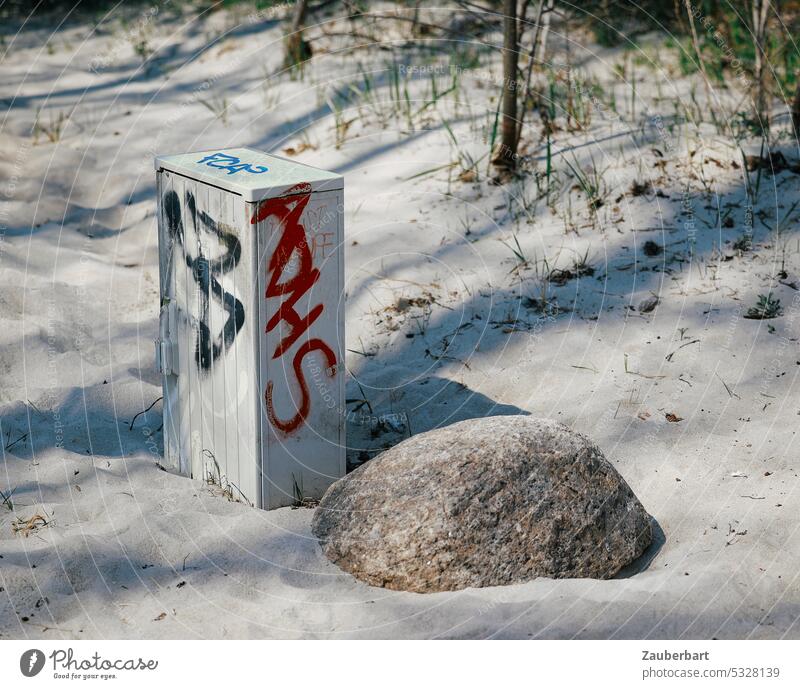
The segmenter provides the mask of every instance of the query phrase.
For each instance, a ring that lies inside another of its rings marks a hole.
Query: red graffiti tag
[[[310,198],[310,186],[304,183],[288,190],[289,195],[264,201],[250,221],[255,224],[269,217],[276,218],[282,233],[268,264],[269,280],[265,296],[270,297],[286,296],[279,308],[267,323],[265,331],[270,332],[282,321],[286,321],[290,330],[280,341],[272,355],[273,360],[282,356],[324,311],[324,304],[318,304],[301,317],[295,307],[299,299],[308,292],[320,278],[320,271],[313,267],[313,257],[307,241],[305,229],[300,220]],[[285,433],[292,433],[304,422],[310,410],[310,397],[302,366],[302,359],[313,351],[320,351],[325,356],[330,376],[335,374],[336,356],[329,346],[317,337],[304,343],[293,356],[293,368],[301,393],[301,400],[296,414],[287,421],[280,420],[275,413],[273,402],[273,380],[268,382],[265,397],[268,417],[274,426]],[[299,260],[294,276],[280,283],[283,272],[295,252]]]
[[[310,399],[307,385],[302,368],[302,360],[305,355],[315,350],[321,351],[326,359],[329,372],[336,364],[336,358],[334,353],[326,343],[316,337],[303,344],[296,353],[293,360],[293,367],[301,392],[301,401],[296,415],[287,421],[283,421],[276,416],[273,403],[273,380],[268,382],[265,395],[268,417],[274,426],[285,433],[290,433],[297,429],[306,418],[310,410]]]

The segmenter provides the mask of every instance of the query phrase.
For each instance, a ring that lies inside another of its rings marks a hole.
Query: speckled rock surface
[[[580,577],[609,578],[642,554],[652,540],[651,519],[626,482],[591,441],[556,422],[522,416],[500,416],[465,421],[412,437],[380,455],[329,488],[317,509],[312,527],[327,557],[347,572],[370,584],[394,589],[427,592],[518,583],[538,577]]]

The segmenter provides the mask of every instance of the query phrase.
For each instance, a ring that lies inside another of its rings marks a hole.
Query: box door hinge
[[[179,375],[178,349],[176,339],[177,333],[177,316],[178,308],[175,302],[170,301],[161,308],[159,320],[159,338],[155,342],[157,371],[165,375]]]

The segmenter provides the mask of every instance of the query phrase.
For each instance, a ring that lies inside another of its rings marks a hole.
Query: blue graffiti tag
[[[253,174],[260,174],[268,171],[269,168],[265,166],[254,165],[247,163],[242,163],[239,158],[220,152],[216,152],[205,157],[198,161],[199,164],[206,164],[207,166],[228,171],[228,174],[234,174],[240,171],[244,171]]]

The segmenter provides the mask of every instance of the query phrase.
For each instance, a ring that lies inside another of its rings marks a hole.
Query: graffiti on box
[[[224,249],[222,256],[212,259],[203,254],[202,248],[198,248],[197,257],[191,256],[185,245],[181,200],[173,190],[163,196],[163,209],[169,233],[174,244],[184,247],[185,262],[199,289],[200,303],[195,354],[196,365],[201,372],[208,372],[216,360],[230,349],[245,320],[244,306],[238,298],[223,287],[220,281],[222,276],[234,270],[241,258],[241,243],[229,226],[216,221],[203,211],[198,211],[194,195],[186,191],[185,206],[196,237],[200,234],[200,229],[216,237]],[[210,301],[211,297],[225,311],[225,320],[219,333],[212,333],[210,325]]]
[[[227,171],[228,176],[243,171],[252,174],[261,174],[269,171],[268,166],[255,165],[248,163],[243,163],[240,158],[220,152],[212,153],[197,161],[198,164],[205,164],[206,166]]]
[[[306,231],[301,219],[311,197],[309,185],[298,185],[289,195],[264,201],[251,220],[252,225],[272,217],[276,221],[280,237],[267,263],[268,279],[265,298],[283,297],[279,307],[267,322],[265,330],[268,334],[284,321],[288,331],[278,343],[271,355],[271,359],[278,359],[284,355],[324,312],[324,304],[318,304],[303,314],[298,313],[296,306],[298,302],[314,285],[320,278],[320,271],[314,267],[313,254],[306,237]],[[274,408],[273,399],[274,382],[269,380],[264,394],[268,418],[273,426],[284,433],[290,434],[299,428],[309,414],[311,402],[308,386],[302,366],[304,357],[315,351],[321,352],[326,362],[328,375],[334,377],[337,363],[335,352],[320,337],[306,339],[293,355],[292,367],[300,393],[300,401],[295,415],[287,419],[278,418]],[[291,277],[281,280],[290,261],[294,263]]]

